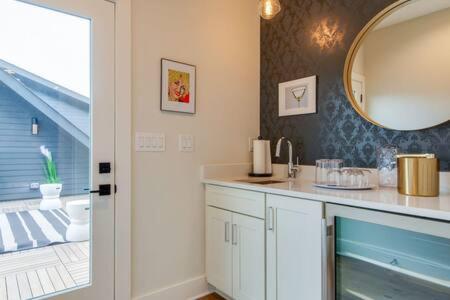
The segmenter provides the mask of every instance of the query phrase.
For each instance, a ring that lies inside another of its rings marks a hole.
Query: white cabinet
[[[323,209],[322,203],[295,198],[272,195],[267,195],[267,224],[266,241],[267,261],[267,300],[322,300],[322,231]]]
[[[222,190],[215,187],[207,188],[206,197],[207,204],[206,211],[206,274],[208,283],[212,285],[218,290],[236,300],[265,300],[265,223],[263,219],[249,216],[239,213],[241,208],[246,209],[241,203],[234,212],[212,206],[219,203],[229,209],[233,210],[233,206],[228,203],[239,199],[251,199],[251,205],[247,211],[251,211],[260,205],[264,205],[264,194],[242,191],[234,189],[226,189]],[[262,202],[258,205],[260,197]]]
[[[231,237],[231,231],[232,213],[228,211],[211,207],[207,207],[206,214],[206,272],[209,283],[227,295],[232,295],[232,260]]]
[[[219,291],[236,300],[322,300],[322,276],[324,252],[322,240],[324,227],[323,204],[319,202],[218,186],[206,185],[206,271],[207,281]]]
[[[232,249],[233,275],[233,298],[239,300],[261,300],[265,299],[265,266],[264,235],[265,225],[263,220],[233,213],[233,245]]]

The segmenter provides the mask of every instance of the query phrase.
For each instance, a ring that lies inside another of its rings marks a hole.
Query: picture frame
[[[291,81],[285,82],[279,84],[279,116],[287,116],[309,114],[317,113],[316,90],[316,86],[317,76],[311,76]]]
[[[160,107],[161,111],[167,111],[191,114],[196,114],[196,66],[164,58],[161,58],[161,98]]]

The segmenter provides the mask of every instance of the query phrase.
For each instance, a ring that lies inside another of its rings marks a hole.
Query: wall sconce
[[[31,122],[32,124],[31,131],[32,135],[37,135],[39,130],[39,128],[38,119],[36,118],[32,118]]]
[[[319,46],[321,50],[330,50],[338,46],[342,46],[344,35],[344,30],[340,26],[340,24],[336,21],[328,19],[325,19],[315,26],[311,36],[313,42]]]
[[[279,1],[280,0],[260,0],[259,6],[259,10],[260,16],[264,19],[269,20],[275,17],[281,10],[281,5]]]

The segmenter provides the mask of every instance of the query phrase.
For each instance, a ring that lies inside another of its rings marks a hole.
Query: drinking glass
[[[371,171],[367,169],[353,168],[343,168],[341,172],[342,176],[341,178],[341,182],[342,186],[364,188],[369,186],[369,175]]]
[[[396,157],[399,150],[394,146],[388,145],[377,149],[377,164],[379,184],[380,186],[393,187],[397,187],[397,174]]]
[[[340,185],[340,171],[343,166],[343,160],[339,159],[321,159],[316,161],[316,167],[315,182],[316,184],[331,185]]]
[[[327,171],[327,185],[332,185],[337,186],[341,185],[341,170],[343,167],[343,160],[339,159],[333,159],[329,160],[329,167]]]
[[[318,184],[327,184],[327,175],[329,167],[330,160],[328,159],[319,159],[321,160],[316,160],[315,180],[315,183]]]

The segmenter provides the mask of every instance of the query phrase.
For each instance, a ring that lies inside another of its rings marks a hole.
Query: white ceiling
[[[450,0],[416,0],[398,10],[385,19],[373,29],[376,30],[387,27],[419,17],[433,13],[445,9],[450,8]]]

